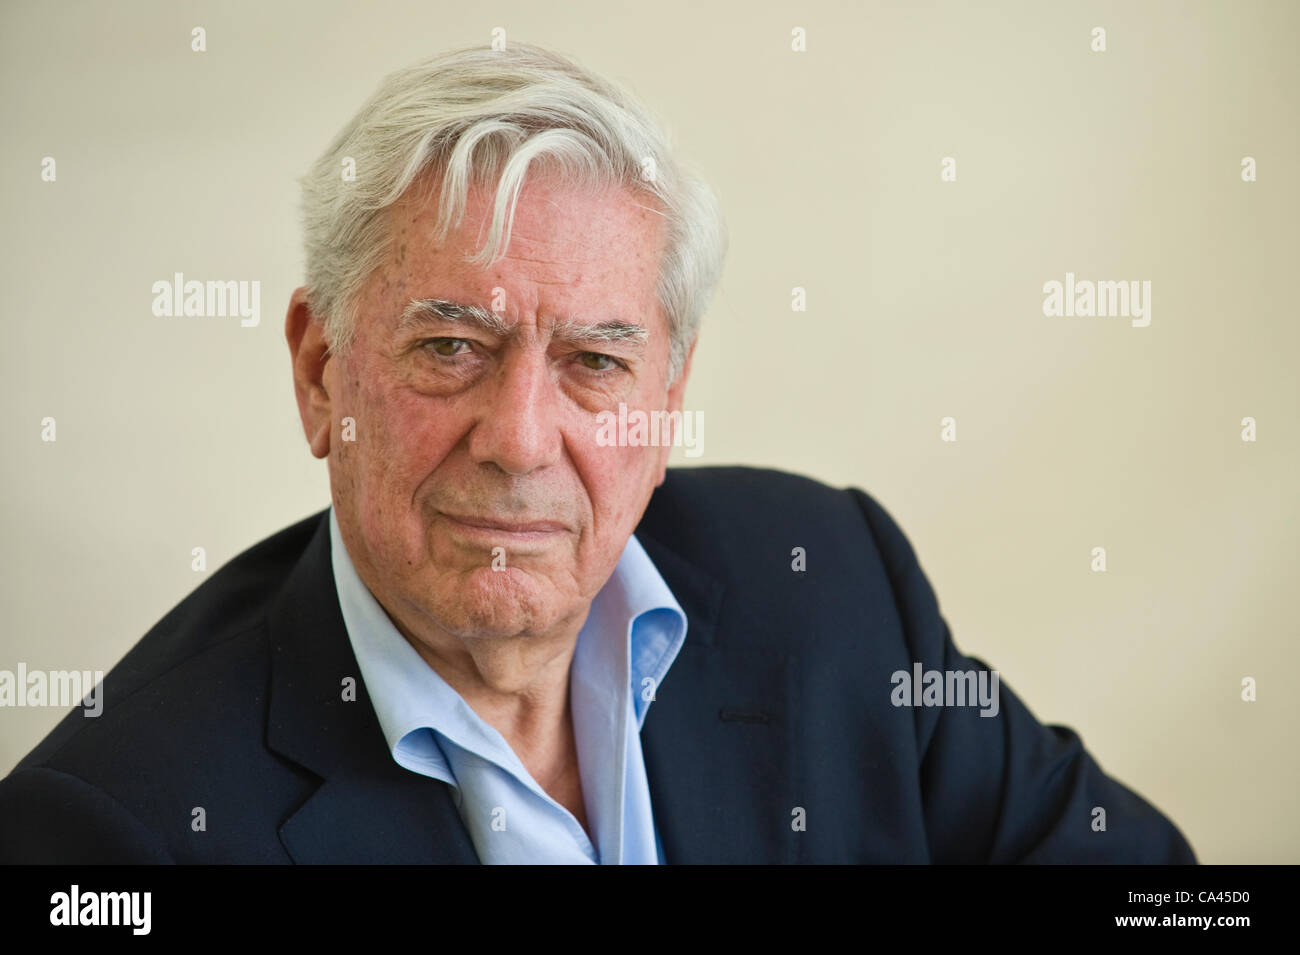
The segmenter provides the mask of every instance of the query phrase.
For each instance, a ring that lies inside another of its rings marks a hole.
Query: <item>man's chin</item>
[[[452,592],[445,592],[435,598],[434,610],[439,624],[448,631],[464,639],[485,639],[513,637],[546,631],[560,622],[561,615],[555,612],[555,597],[551,584],[521,569],[520,568],[476,568],[460,576]]]

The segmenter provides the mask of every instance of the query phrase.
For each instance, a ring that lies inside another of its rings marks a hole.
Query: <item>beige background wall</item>
[[[308,454],[294,406],[281,322],[302,270],[295,180],[388,71],[448,47],[488,42],[491,30],[553,47],[634,87],[719,190],[733,238],[727,271],[703,333],[686,404],[706,418],[704,456],[676,463],[770,465],[869,490],[895,516],[918,552],[960,648],[994,665],[1042,720],[1074,726],[1102,765],[1176,819],[1204,862],[1300,862],[1297,651],[1297,331],[1295,301],[1300,5],[1288,2],[934,3],[264,2],[7,3],[0,10],[4,318],[0,370],[3,520],[0,667],[109,669],[155,620],[198,584],[190,549],[205,546],[210,567],[329,502],[325,468]],[[261,321],[154,318],[151,284],[178,271],[189,277],[261,281]],[[1080,279],[1151,281],[1151,320],[1044,317],[1042,286],[1070,270]],[[15,764],[63,714],[55,709],[0,709],[0,773]],[[1107,548],[1108,572],[1090,571],[1092,547]],[[190,51],[192,27],[207,29],[207,53]],[[1256,157],[1259,181],[1242,182],[1243,156]],[[956,418],[957,442],[940,441],[942,417]],[[940,181],[942,157],[957,159],[957,181]],[[1258,680],[1258,701],[1241,702],[1244,676]],[[1258,420],[1258,441],[1240,440],[1244,416]],[[790,51],[793,27],[807,30],[807,52]],[[794,286],[807,289],[807,312],[791,312]],[[43,417],[57,419],[57,442],[41,441]],[[1095,26],[1106,28],[1106,52],[1089,50]],[[44,156],[56,158],[57,181],[41,181]]]

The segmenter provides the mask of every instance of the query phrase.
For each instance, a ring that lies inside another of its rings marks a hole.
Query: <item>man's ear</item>
[[[332,424],[332,413],[330,397],[324,382],[325,368],[331,357],[323,324],[310,309],[305,287],[299,287],[292,295],[286,318],[285,334],[291,355],[295,393],[304,429],[312,454],[319,459],[329,455]]]
[[[669,413],[676,411],[681,411],[694,353],[699,336],[692,342],[682,368],[680,375],[669,387],[667,392],[666,409]],[[662,485],[666,478],[667,463],[671,452],[671,446],[665,445],[661,452],[658,475],[654,487]],[[679,423],[678,427],[683,426]]]
[[[692,342],[683,365],[682,371],[676,380],[668,387],[667,411],[681,410],[688,378],[691,370],[691,366],[698,339],[698,335],[696,340]]]

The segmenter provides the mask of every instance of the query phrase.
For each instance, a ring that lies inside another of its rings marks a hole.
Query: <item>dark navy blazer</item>
[[[1042,725],[1002,682],[998,716],[981,718],[979,706],[895,706],[895,671],[988,669],[958,652],[908,540],[873,497],[780,472],[746,468],[669,469],[636,533],[689,618],[688,638],[650,708],[641,736],[655,817],[668,863],[1192,863],[1194,853],[1175,826],[1139,796],[1104,774],[1072,730]],[[445,783],[403,769],[393,761],[367,695],[341,617],[332,576],[327,511],[270,536],[224,566],[157,624],[104,679],[104,713],[92,719],[75,710],[0,783],[0,862],[474,863],[478,860]],[[357,700],[342,699],[347,676],[357,679]],[[791,569],[795,546],[806,551],[806,570]],[[1105,831],[1094,830],[1095,807],[1105,809]]]

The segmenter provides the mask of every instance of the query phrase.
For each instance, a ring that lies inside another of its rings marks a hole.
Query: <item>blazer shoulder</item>
[[[705,466],[685,468],[669,468],[663,485],[656,491],[651,503],[661,500],[679,505],[693,501],[701,504],[717,506],[729,502],[742,507],[778,502],[811,502],[842,494],[840,490],[814,478],[785,470],[748,466]]]
[[[893,580],[906,575],[907,566],[916,564],[916,556],[902,531],[875,497],[859,487],[838,488],[800,474],[766,468],[731,466],[668,469],[665,481],[653,495],[637,531],[685,555],[719,555],[718,568],[749,566],[756,554],[766,552],[779,542],[787,559],[792,546],[815,547],[848,569],[861,570],[861,559],[878,551]],[[872,571],[882,566],[872,557]]]
[[[326,526],[326,510],[302,520],[249,547],[222,566],[160,619],[105,676],[99,689],[102,712],[89,719],[81,706],[72,710],[15,768],[20,769],[46,765],[82,732],[94,727],[96,737],[115,723],[119,711],[130,699],[152,691],[154,705],[164,705],[166,698],[180,694],[176,673],[200,661],[225,654],[241,657],[240,661],[224,660],[215,664],[216,669],[237,667],[247,676],[249,649],[236,638],[261,635],[268,612],[283,585],[313,539]]]

